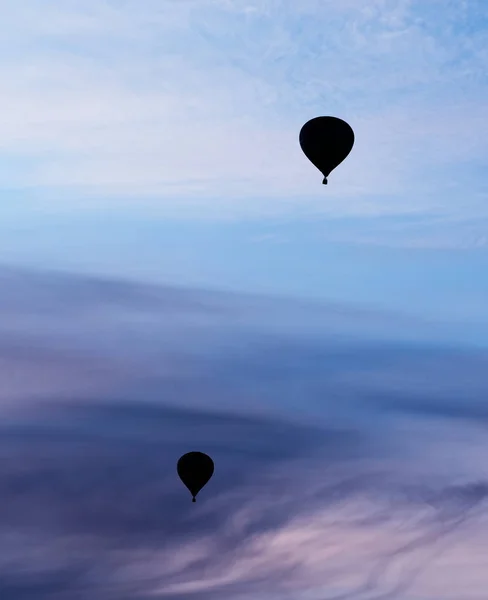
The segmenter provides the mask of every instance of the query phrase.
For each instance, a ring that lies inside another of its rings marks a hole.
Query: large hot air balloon
[[[327,178],[331,171],[337,167],[349,154],[354,144],[354,133],[350,125],[341,119],[329,116],[322,116],[311,119],[302,128],[299,135],[299,143],[304,153],[307,157],[324,175],[323,184],[327,184]]]
[[[178,460],[177,467],[177,472],[180,478],[192,495],[192,501],[196,503],[196,496],[201,489],[205,486],[212,476],[214,471],[214,462],[207,454],[200,452],[190,452],[185,454]]]

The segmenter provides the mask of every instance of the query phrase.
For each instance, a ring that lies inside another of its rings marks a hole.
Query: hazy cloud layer
[[[307,307],[283,300],[140,285],[51,274],[4,271],[1,307],[2,406],[0,428],[0,545],[0,590],[2,599],[106,598],[275,598],[426,599],[449,598],[478,599],[487,585],[482,548],[488,544],[486,443],[486,357],[482,352],[448,348],[402,338],[375,340],[366,327],[358,338],[326,328],[341,311],[310,305],[309,318],[315,320],[322,334],[287,328],[286,314],[299,315]],[[175,475],[176,458],[193,448],[208,452],[216,459],[216,474],[195,505]],[[368,321],[368,313],[348,307],[341,312]],[[266,327],[266,316],[273,306],[280,317]]]
[[[21,7],[2,1],[3,57],[0,67],[3,104],[0,131],[3,159],[0,181],[5,188],[29,190],[38,200],[80,208],[114,205],[171,215],[211,218],[242,215],[263,217],[314,210],[333,215],[368,215],[434,212],[466,217],[486,216],[486,83],[484,79],[486,4],[480,1],[466,3],[375,0],[369,2],[208,0],[177,2],[172,0],[56,2],[24,1]],[[320,179],[301,154],[297,141],[299,128],[307,119],[323,113],[346,117],[355,128],[357,141],[353,154],[335,175],[324,205]]]

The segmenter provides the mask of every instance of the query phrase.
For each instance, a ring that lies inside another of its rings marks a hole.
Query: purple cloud
[[[464,599],[476,598],[485,577],[476,548],[488,539],[487,519],[488,477],[485,467],[486,440],[483,383],[486,361],[483,352],[401,341],[336,335],[337,327],[327,334],[326,307],[315,313],[322,335],[287,329],[286,314],[300,314],[300,308],[284,301],[188,290],[184,291],[63,276],[4,272],[5,293],[0,301],[0,367],[3,383],[0,431],[0,593],[4,599],[57,598],[188,598],[304,597],[308,592],[322,600],[424,597],[430,600],[462,586]],[[216,462],[216,474],[194,505],[176,475],[176,459],[191,448],[209,452]],[[454,583],[444,584],[462,552],[470,561]],[[450,395],[444,404],[441,396],[465,374],[466,396]],[[267,328],[265,316],[274,307],[282,316]],[[368,318],[358,309],[356,319]]]

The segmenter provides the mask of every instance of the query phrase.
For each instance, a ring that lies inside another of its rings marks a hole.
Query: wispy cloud
[[[3,153],[9,160],[2,177],[4,187],[21,187],[50,200],[96,206],[122,200],[169,214],[215,215],[275,214],[312,205],[332,214],[358,214],[433,209],[458,212],[459,197],[463,196],[462,210],[473,214],[483,206],[475,196],[487,193],[483,176],[474,179],[464,163],[483,165],[486,154],[486,89],[482,77],[486,51],[482,33],[471,30],[486,14],[482,3],[421,5],[411,2],[292,2],[286,1],[236,2],[72,2],[54,5],[28,0],[21,10],[6,2],[2,8],[5,52],[1,68],[2,114],[0,125]],[[298,128],[310,117],[325,113],[339,114],[354,124],[358,142],[351,157],[336,173],[324,207],[319,179],[302,155],[297,143]]]
[[[443,573],[449,570],[449,560],[437,567],[437,575],[417,584],[419,558],[424,569],[440,550],[448,555],[456,550],[452,538],[461,532],[469,535],[476,525],[478,540],[483,543],[488,486],[481,481],[456,482],[455,478],[436,477],[436,462],[422,475],[404,469],[398,477],[396,459],[382,465],[386,457],[362,432],[300,426],[282,421],[199,412],[193,413],[138,403],[121,405],[94,402],[62,410],[43,412],[8,426],[0,449],[4,458],[0,482],[4,506],[0,520],[3,542],[9,546],[8,561],[0,562],[2,594],[25,592],[27,597],[86,593],[95,598],[124,597],[242,597],[291,593],[298,597],[311,592],[325,598],[375,598],[418,585],[419,594],[429,586],[438,594],[446,590]],[[211,453],[217,464],[216,475],[196,506],[182,502],[186,495],[175,475],[174,463],[190,443]],[[473,562],[471,573],[482,576],[474,547],[461,540],[457,541]],[[473,585],[462,588],[466,598],[475,598],[480,588]]]
[[[6,599],[85,596],[99,600],[111,598],[244,598],[256,596],[363,600],[415,596],[431,599],[457,593],[474,600],[486,589],[486,574],[479,549],[487,544],[486,398],[486,353],[411,340],[382,341],[370,330],[340,335],[341,323],[373,319],[372,313],[261,297],[125,283],[100,279],[3,270],[0,303],[2,401],[0,407],[0,498],[0,595]],[[215,476],[194,505],[176,476],[175,460],[191,448],[210,452],[216,463]],[[316,323],[316,328],[296,330],[289,324],[301,315]],[[26,385],[11,391],[14,376]],[[470,562],[451,577],[461,560]],[[401,326],[413,330],[412,320]]]

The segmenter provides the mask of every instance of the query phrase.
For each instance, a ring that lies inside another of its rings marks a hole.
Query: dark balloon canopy
[[[196,496],[201,489],[206,485],[212,476],[214,471],[214,462],[207,454],[200,452],[189,452],[181,457],[178,461],[177,466],[177,472],[180,478],[192,495],[192,501],[196,502]]]
[[[299,137],[299,143],[304,153],[311,162],[324,175],[323,184],[327,184],[327,178],[331,171],[337,167],[349,154],[354,144],[354,133],[350,125],[341,119],[329,116],[321,116],[310,120],[302,127]]]

